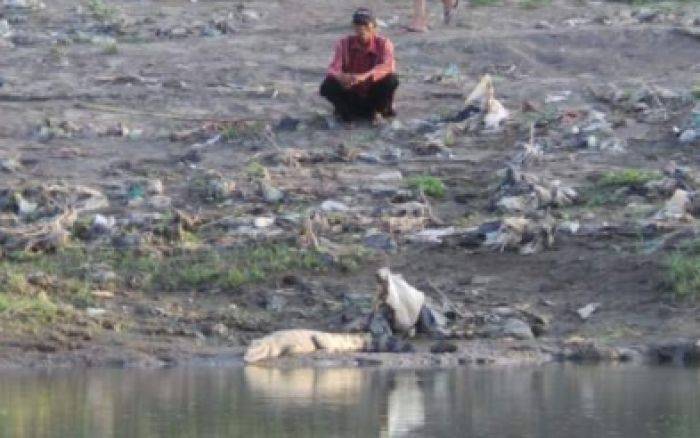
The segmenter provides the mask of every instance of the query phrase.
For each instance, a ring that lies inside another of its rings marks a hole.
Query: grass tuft
[[[408,187],[414,190],[421,191],[426,195],[435,198],[444,198],[446,190],[444,183],[440,179],[430,176],[425,175],[412,178],[408,182]]]
[[[597,183],[597,187],[608,188],[615,188],[626,187],[641,188],[647,183],[656,180],[661,179],[662,175],[658,172],[639,169],[631,169],[625,169],[606,172],[603,175]]]

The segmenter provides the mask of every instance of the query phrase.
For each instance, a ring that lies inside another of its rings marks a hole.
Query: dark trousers
[[[399,84],[398,76],[394,74],[390,74],[381,80],[372,84],[368,91],[366,96],[361,95],[351,89],[345,89],[338,80],[330,76],[326,77],[320,88],[320,94],[332,103],[336,112],[343,120],[348,121],[359,119],[372,119],[376,112],[386,117],[390,117],[394,115],[393,106],[393,101],[395,92]]]

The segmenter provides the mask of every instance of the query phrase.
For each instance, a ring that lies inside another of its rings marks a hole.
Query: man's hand
[[[337,74],[336,78],[345,89],[348,89],[359,84],[359,83],[363,82],[367,80],[371,77],[371,73],[356,74],[342,73],[338,75]]]
[[[352,75],[353,80],[351,86],[354,86],[369,79],[371,75],[370,73],[364,73],[362,74],[358,74]]]
[[[343,88],[348,89],[354,85],[354,75],[345,73],[342,73],[338,75],[337,74],[336,78],[339,82]]]

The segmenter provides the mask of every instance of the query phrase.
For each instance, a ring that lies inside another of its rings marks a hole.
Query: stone
[[[209,328],[209,331],[211,335],[215,335],[221,337],[219,338],[224,338],[229,335],[228,334],[228,328],[225,323],[218,322]]]
[[[275,218],[270,216],[262,216],[260,217],[256,217],[253,221],[253,225],[257,228],[267,228],[272,226],[275,222]]]
[[[287,304],[286,298],[278,294],[273,294],[266,299],[266,305],[265,303],[266,310],[273,312],[280,312],[284,309]]]
[[[438,354],[453,353],[457,352],[458,348],[455,344],[442,340],[435,342],[431,347],[429,351],[433,354]]]
[[[505,336],[512,337],[519,340],[526,340],[533,339],[534,335],[529,325],[523,321],[519,319],[514,318],[510,318],[506,320],[503,326],[503,335]]]
[[[493,276],[479,275],[473,275],[470,281],[470,284],[478,286],[485,286],[493,282],[497,277]]]
[[[172,201],[170,197],[161,195],[157,195],[149,198],[149,205],[153,208],[159,210],[166,210],[170,208],[172,204]]]
[[[389,234],[385,233],[373,233],[366,236],[363,241],[364,245],[370,248],[376,249],[392,253],[398,250],[397,244],[393,237]]]
[[[589,319],[595,311],[596,311],[600,308],[601,304],[602,303],[590,303],[585,306],[580,308],[576,311],[580,318],[585,321]]]
[[[6,172],[16,172],[22,169],[22,164],[17,159],[13,158],[2,158],[0,161],[0,169]]]
[[[25,199],[20,194],[16,194],[15,199],[17,208],[17,212],[19,216],[24,217],[32,215],[38,208],[38,204],[32,202]]]
[[[332,200],[325,200],[321,205],[321,209],[325,212],[344,212],[349,209],[347,205],[341,202]]]
[[[260,21],[262,17],[260,13],[254,10],[250,9],[245,9],[241,14],[244,22],[255,22]]]
[[[284,192],[279,189],[265,182],[261,182],[260,188],[261,194],[265,202],[272,204],[276,204],[282,202],[284,198]]]
[[[100,308],[95,308],[89,307],[86,309],[86,313],[89,317],[93,317],[93,318],[102,316],[106,314],[107,313],[106,309]]]
[[[8,38],[12,36],[12,31],[8,22],[6,19],[0,19],[0,38]]]
[[[513,317],[517,314],[516,310],[510,307],[505,306],[501,306],[493,309],[492,310],[493,313],[498,316],[504,318]]]
[[[113,232],[116,224],[116,220],[114,216],[104,216],[100,214],[96,214],[93,218],[92,224],[90,230],[92,234],[98,234],[96,235],[105,234],[109,234]]]
[[[687,129],[683,131],[679,137],[679,142],[682,144],[687,144],[692,143],[697,140],[700,139],[700,131],[698,131],[694,129]]]
[[[92,292],[91,290],[91,294],[94,298],[103,299],[113,299],[114,297],[114,293],[110,291],[104,290],[93,290]]]
[[[95,283],[102,287],[112,285],[116,282],[118,277],[115,272],[107,269],[98,269],[90,274],[90,280]]]
[[[151,179],[145,182],[145,192],[150,195],[161,195],[164,191],[164,187],[163,182],[159,179]]]

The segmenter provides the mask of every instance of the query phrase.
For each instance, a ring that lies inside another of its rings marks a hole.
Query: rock
[[[683,131],[679,137],[679,142],[682,144],[687,144],[692,143],[697,140],[700,139],[700,131],[698,131],[694,129],[687,129]]]
[[[321,209],[325,212],[344,212],[350,208],[344,203],[332,200],[325,200],[321,205]]]
[[[116,220],[114,216],[107,217],[100,214],[96,214],[93,219],[90,229],[91,234],[96,235],[107,234],[111,234],[114,230],[116,224]]]
[[[6,172],[16,172],[22,169],[22,165],[17,159],[13,158],[2,158],[0,161],[0,169]]]
[[[449,228],[435,229],[425,229],[407,236],[407,240],[412,242],[425,243],[439,244],[443,242],[443,238],[453,235],[458,231],[453,227],[447,227]]]
[[[503,324],[503,332],[502,332],[504,336],[512,337],[519,340],[526,340],[533,339],[534,335],[529,325],[523,321],[519,319],[514,318],[510,318]]]
[[[671,198],[666,203],[663,209],[657,213],[654,217],[655,220],[663,221],[668,220],[674,221],[677,220],[689,220],[693,218],[689,213],[691,201],[689,192],[682,189],[677,189]]]
[[[478,275],[473,275],[470,281],[470,284],[477,286],[485,286],[491,283],[498,278],[494,276]]]
[[[244,22],[255,22],[260,21],[262,17],[260,13],[257,11],[250,9],[245,9],[241,14],[242,17]]]
[[[94,318],[98,317],[103,316],[107,313],[106,309],[100,308],[96,308],[88,307],[86,310],[86,314],[90,317]]]
[[[458,348],[455,344],[442,340],[435,342],[431,347],[429,351],[433,354],[439,354],[452,353],[457,352]]]
[[[533,198],[526,196],[506,196],[497,201],[496,207],[500,212],[505,213],[521,213],[536,208],[536,205],[532,205]]]
[[[397,251],[398,249],[397,243],[391,235],[386,233],[373,233],[366,236],[363,241],[364,245],[371,248],[380,250],[392,253]]]
[[[145,182],[145,192],[150,195],[161,195],[164,191],[164,186],[162,181],[158,179],[151,179]]]
[[[277,313],[283,311],[287,304],[287,300],[284,296],[277,294],[273,294],[266,299],[266,305],[265,303],[266,310]]]
[[[38,204],[32,202],[25,199],[19,194],[15,194],[15,201],[17,208],[17,214],[21,217],[26,217],[31,215],[38,210]]]
[[[172,204],[172,200],[169,196],[157,195],[149,198],[149,205],[153,208],[157,210],[166,210],[170,208]]]
[[[222,338],[226,338],[228,336],[229,330],[227,326],[220,322],[213,324],[208,324],[202,327],[202,333],[207,336],[217,336]]]
[[[90,274],[90,280],[95,283],[102,287],[109,286],[115,284],[118,278],[117,274],[113,271],[106,269],[98,269]]]
[[[593,313],[599,309],[601,305],[601,303],[590,303],[585,306],[580,308],[576,311],[580,318],[585,321],[589,319]]]
[[[0,38],[8,38],[12,36],[12,31],[8,22],[6,19],[0,19]]]
[[[498,316],[504,318],[514,317],[517,313],[515,309],[511,308],[512,307],[500,306],[502,307],[497,307],[493,309],[492,310],[493,313]]]
[[[641,9],[636,12],[633,16],[641,23],[650,23],[657,22],[661,21],[661,15],[659,11],[649,9]]]
[[[290,117],[285,115],[278,123],[275,128],[276,130],[281,131],[296,131],[298,128],[301,122],[299,119]]]
[[[91,295],[95,298],[102,299],[113,299],[114,297],[114,293],[110,291],[104,290],[93,290],[95,291],[91,291]]]
[[[265,202],[272,204],[276,204],[282,202],[284,199],[284,192],[280,190],[266,182],[262,181],[260,185],[261,194]]]
[[[270,216],[264,216],[262,217],[256,217],[253,221],[253,225],[257,228],[267,228],[275,224],[275,218]]]

